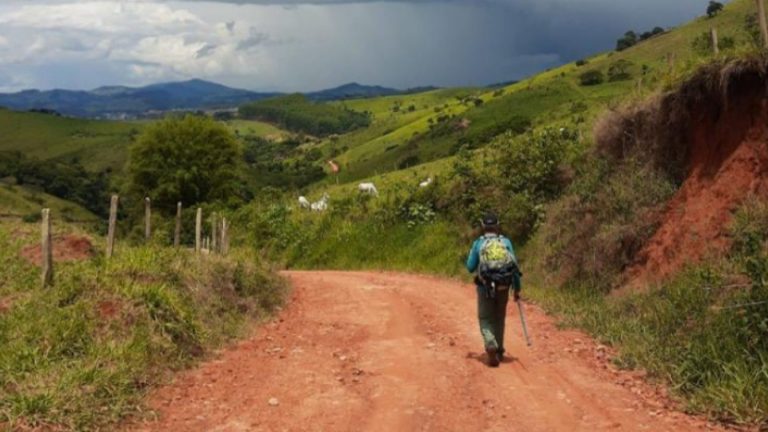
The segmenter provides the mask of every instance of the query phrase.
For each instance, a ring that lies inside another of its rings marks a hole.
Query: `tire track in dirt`
[[[288,272],[295,289],[285,310],[275,319],[257,330],[254,337],[222,352],[219,357],[179,376],[174,383],[153,393],[150,404],[159,416],[156,420],[125,426],[134,431],[591,431],[600,430],[653,431],[717,430],[702,420],[674,412],[668,402],[637,377],[610,369],[602,354],[605,350],[578,332],[556,330],[551,319],[534,306],[527,309],[534,346],[528,349],[523,341],[516,307],[509,305],[507,349],[513,358],[494,370],[485,366],[475,315],[476,300],[473,287],[458,282],[431,277],[386,273],[356,272]]]

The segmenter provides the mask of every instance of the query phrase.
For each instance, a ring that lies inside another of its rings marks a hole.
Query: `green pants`
[[[485,349],[494,348],[500,353],[504,353],[504,338],[506,311],[510,290],[505,289],[501,291],[496,291],[494,298],[488,298],[483,288],[479,286],[477,290],[478,298],[478,316],[480,328],[484,343]]]

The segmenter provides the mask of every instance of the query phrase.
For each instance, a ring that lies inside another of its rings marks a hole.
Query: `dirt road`
[[[462,283],[427,277],[387,273],[287,272],[295,288],[288,305],[274,321],[261,327],[253,338],[228,349],[216,359],[178,377],[175,383],[154,393],[151,404],[159,416],[156,422],[134,425],[129,429],[141,431],[594,431],[598,430],[651,431],[708,430],[708,424],[667,409],[665,399],[636,376],[611,370],[605,349],[578,332],[557,330],[548,316],[531,305],[527,310],[534,346],[528,349],[523,341],[516,309],[510,303],[508,323],[508,351],[515,358],[494,369],[486,367],[475,316],[475,297],[473,288]]]

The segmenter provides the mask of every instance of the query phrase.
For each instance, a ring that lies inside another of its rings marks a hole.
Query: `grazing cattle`
[[[433,179],[434,178],[430,177],[424,181],[422,181],[419,185],[420,188],[424,188],[428,187],[433,181]]]
[[[378,196],[379,194],[377,189],[373,183],[360,183],[358,187],[359,192],[364,193],[366,193],[374,196]]]
[[[300,196],[298,200],[300,208],[304,209],[308,209],[311,207],[311,203],[310,202],[306,197],[302,196]]]
[[[326,211],[328,207],[329,195],[326,193],[324,193],[321,199],[318,201],[311,204],[311,210],[315,212],[322,212]]]

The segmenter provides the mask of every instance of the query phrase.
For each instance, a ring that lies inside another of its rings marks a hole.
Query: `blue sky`
[[[325,88],[353,81],[404,88],[425,85],[453,86],[486,84],[517,79],[552,66],[613,47],[617,37],[629,29],[646,30],[655,26],[670,27],[704,14],[707,0],[376,0],[233,0],[229,1],[177,0],[3,0],[0,4],[0,91],[15,91],[27,88],[89,89],[104,85],[141,85],[157,82],[201,78],[237,87],[258,90],[304,91]]]

